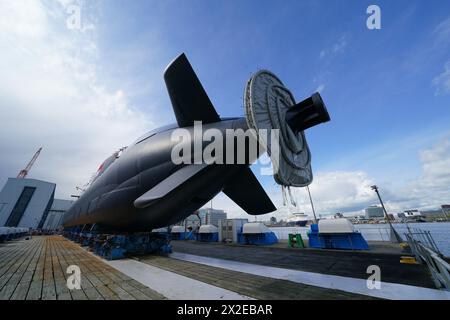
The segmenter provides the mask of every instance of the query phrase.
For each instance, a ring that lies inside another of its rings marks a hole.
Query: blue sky
[[[430,198],[420,187],[450,175],[445,165],[449,162],[450,75],[450,5],[448,1],[290,1],[121,1],[41,1],[38,6],[29,3],[12,12],[20,12],[13,21],[23,27],[0,24],[11,36],[14,43],[20,43],[28,51],[46,46],[46,54],[30,59],[29,64],[42,65],[42,61],[66,61],[55,66],[53,78],[46,74],[49,85],[67,77],[67,86],[58,91],[60,99],[43,100],[53,115],[56,108],[61,117],[51,116],[52,120],[68,119],[81,108],[79,104],[93,103],[97,111],[88,115],[92,124],[84,131],[97,136],[96,144],[82,133],[84,121],[55,128],[46,134],[43,126],[37,135],[25,134],[22,126],[15,127],[19,134],[1,140],[3,150],[13,150],[8,159],[1,157],[0,183],[21,168],[39,145],[44,144],[43,155],[33,172],[37,178],[52,179],[60,185],[57,196],[66,198],[76,185],[82,184],[103,159],[116,149],[132,141],[144,131],[175,121],[162,76],[165,66],[182,51],[186,53],[221,117],[243,115],[242,94],[246,82],[252,73],[262,68],[272,70],[290,89],[299,101],[320,90],[332,118],[331,122],[308,130],[307,137],[313,157],[313,167],[316,177],[311,189],[326,214],[340,211],[355,212],[374,202],[373,194],[365,190],[371,182],[384,186],[393,211],[410,207],[435,207],[449,200],[450,179],[439,182],[438,197]],[[69,30],[63,25],[70,4],[80,5],[83,31]],[[368,30],[366,26],[367,8],[372,3],[381,7],[382,30]],[[33,24],[43,24],[42,34],[32,35],[22,32],[29,22],[20,10],[32,10]],[[271,177],[258,176],[278,205],[281,197]],[[0,98],[0,109],[20,100],[9,91],[5,99]],[[67,135],[67,140],[79,145],[74,150],[54,139],[55,134]],[[243,214],[222,196],[216,201],[236,215]],[[3,38],[4,49],[13,57],[18,56]],[[9,122],[20,119],[21,113],[7,113]],[[38,68],[33,74],[40,85],[43,71]],[[304,210],[308,211],[303,191],[298,190]],[[64,159],[62,152],[73,152],[71,161]],[[20,76],[30,77],[25,67],[16,82],[21,83]],[[67,167],[76,172],[69,177],[64,173]],[[348,192],[334,191],[348,185]],[[11,64],[5,60],[2,66],[6,68]],[[3,6],[17,6],[1,2]],[[82,114],[73,119],[84,119]]]
[[[366,9],[371,1],[285,1],[278,3],[271,1],[217,1],[212,6],[210,1],[135,1],[130,7],[126,1],[119,1],[107,6],[103,17],[109,16],[99,26],[100,49],[105,70],[105,80],[113,78],[119,79],[113,86],[123,88],[122,78],[131,76],[129,87],[144,87],[148,74],[162,74],[165,64],[160,61],[169,61],[181,52],[186,52],[220,114],[224,116],[243,115],[242,94],[244,84],[251,74],[260,68],[266,68],[278,74],[299,100],[305,98],[323,85],[322,94],[332,117],[332,122],[310,130],[307,135],[314,155],[316,169],[330,166],[330,159],[346,158],[350,155],[390,141],[420,134],[422,130],[441,131],[447,129],[450,112],[447,95],[435,96],[436,88],[432,86],[432,79],[441,72],[449,56],[449,41],[438,44],[438,37],[433,33],[438,25],[450,16],[450,4],[445,2],[430,7],[425,1],[395,1],[379,2],[382,13],[382,31],[369,31],[366,27]],[[150,93],[156,93],[158,114],[163,122],[175,120],[162,82],[132,98],[133,104],[145,110],[154,98]],[[419,161],[407,157],[402,163],[418,170]],[[131,62],[124,62],[124,52],[130,52]],[[344,163],[333,169],[350,169]],[[377,163],[370,164],[366,162],[361,168],[373,165],[378,170]],[[430,51],[430,46],[436,46],[435,50]],[[158,58],[151,54],[156,51]]]

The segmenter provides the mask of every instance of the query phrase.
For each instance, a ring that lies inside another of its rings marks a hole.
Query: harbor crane
[[[30,161],[25,168],[20,171],[17,177],[18,178],[26,178],[29,172],[39,155],[42,149],[42,147],[40,147],[34,155]]]

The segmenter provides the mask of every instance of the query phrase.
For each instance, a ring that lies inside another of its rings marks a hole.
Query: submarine
[[[220,192],[224,193],[249,215],[260,215],[275,211],[275,206],[249,167],[266,151],[273,162],[275,182],[287,186],[305,186],[312,182],[311,155],[305,139],[304,130],[330,120],[325,104],[318,93],[296,104],[293,96],[277,77],[267,70],[258,71],[248,82],[245,91],[245,117],[221,118],[214,107],[187,58],[184,53],[173,60],[164,71],[164,78],[177,123],[150,131],[104,161],[91,183],[64,215],[62,223],[64,228],[91,226],[100,231],[119,233],[145,232],[177,223],[203,206]],[[173,160],[174,150],[181,143],[173,137],[179,129],[191,134],[182,143],[190,153],[181,155],[188,159],[196,159],[196,150],[204,151],[211,143],[194,132],[199,122],[204,130],[211,129],[223,134],[222,149],[217,152],[224,156],[230,153],[230,139],[226,139],[228,130],[238,133],[231,139],[233,143],[243,137],[245,143],[232,145],[234,161],[240,152],[245,154],[245,161],[215,162],[196,161],[179,163]],[[252,141],[259,142],[256,154],[249,149]],[[270,133],[264,137],[258,134],[263,131]],[[252,129],[254,134],[246,133]],[[276,135],[278,140],[271,139]]]

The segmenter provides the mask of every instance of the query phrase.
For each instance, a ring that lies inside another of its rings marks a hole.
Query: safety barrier
[[[408,243],[412,252],[415,256],[417,261],[420,262],[425,263],[429,269],[436,287],[440,289],[449,290],[450,292],[450,264],[445,261],[429,231],[423,231],[415,230],[414,232],[410,232],[405,234]]]

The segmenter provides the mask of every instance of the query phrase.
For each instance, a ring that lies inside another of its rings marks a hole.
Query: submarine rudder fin
[[[205,123],[219,122],[221,120],[211,101],[208,96],[185,54],[182,53],[168,65],[164,73],[164,78],[175,115],[179,127],[186,127],[193,126],[195,121],[201,121]]]
[[[245,167],[232,177],[225,185],[223,192],[240,207],[250,215],[260,215],[272,212],[277,209],[253,173],[249,167]]]

